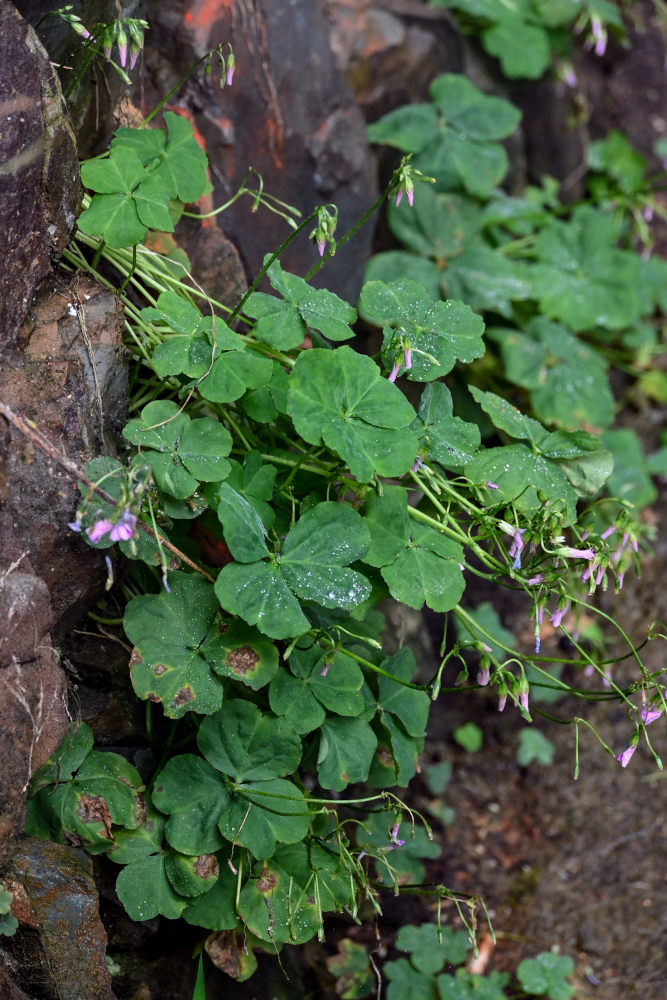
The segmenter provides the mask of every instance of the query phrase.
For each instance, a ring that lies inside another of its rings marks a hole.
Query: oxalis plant
[[[625,655],[637,666],[632,682],[621,688],[610,672],[612,660],[594,656],[571,629],[580,607],[608,618],[590,600],[603,585],[619,586],[625,571],[639,560],[640,541],[631,519],[619,520],[615,536],[588,512],[612,471],[611,455],[590,431],[549,428],[488,389],[470,383],[469,398],[484,416],[480,423],[455,414],[451,386],[460,385],[486,350],[483,318],[458,298],[437,299],[418,281],[406,276],[368,280],[358,307],[382,333],[382,346],[374,358],[350,346],[358,311],[334,293],[310,286],[309,279],[352,234],[336,237],[336,207],[320,206],[305,220],[258,188],[239,190],[290,219],[293,229],[233,310],[211,299],[190,276],[181,254],[165,259],[141,243],[150,229],[172,231],[179,216],[208,189],[205,158],[186,120],[166,111],[166,129],[118,129],[107,155],[82,165],[82,179],[88,191],[75,240],[63,255],[63,266],[86,271],[118,294],[125,307],[127,344],[137,361],[123,458],[97,457],[78,474],[81,502],[70,528],[95,549],[117,546],[129,564],[120,591],[128,598],[122,624],[132,649],[129,665],[133,689],[146,704],[147,732],[160,763],[148,780],[120,755],[94,749],[91,729],[74,723],[59,750],[34,776],[28,807],[28,832],[83,847],[120,865],[116,892],[132,919],[179,918],[214,934],[225,930],[238,946],[241,977],[254,971],[254,946],[271,950],[323,936],[326,912],[379,913],[378,889],[399,886],[402,852],[417,858],[437,854],[429,824],[401,799],[423,748],[431,702],[441,694],[477,686],[495,687],[500,705],[532,722],[531,688],[547,687],[588,698],[596,693],[549,672],[558,659],[540,653],[540,626],[545,615],[572,643],[571,672],[592,670],[609,685],[598,696],[624,705],[630,722],[630,746],[617,756],[624,766],[641,738],[653,754],[647,727],[665,710],[664,676],[650,673],[629,638]],[[465,606],[466,583],[480,578],[514,590],[532,615],[536,645],[514,650]],[[382,601],[445,614],[440,657],[417,667],[410,648],[384,653]],[[416,213],[432,177],[405,157],[359,226],[388,198]],[[302,230],[313,239],[315,265],[306,279],[283,270],[279,255]],[[473,941],[477,900],[431,885],[439,901],[456,907]],[[481,422],[495,428],[496,442],[482,445]],[[225,56],[218,52],[220,75],[230,82]],[[169,723],[156,726],[155,705]],[[265,276],[273,292],[256,291]]]

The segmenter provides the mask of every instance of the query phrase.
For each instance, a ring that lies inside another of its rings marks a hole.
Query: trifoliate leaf
[[[320,729],[320,739],[317,763],[318,779],[323,788],[342,791],[349,783],[366,780],[377,743],[376,737],[368,723],[358,719],[327,715]]]
[[[202,753],[215,768],[239,782],[264,781],[292,773],[299,764],[301,757],[301,742],[291,725],[285,720],[261,712],[259,708],[250,702],[235,699],[226,702],[218,713],[203,720],[198,733],[197,742]]]

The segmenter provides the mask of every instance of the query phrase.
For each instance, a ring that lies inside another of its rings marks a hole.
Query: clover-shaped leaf
[[[227,839],[248,849],[256,857],[265,859],[272,856],[278,843],[294,843],[302,841],[309,831],[311,817],[303,794],[292,782],[278,778],[262,781],[248,781],[236,784],[237,790],[232,796],[230,804],[220,819],[220,828]]]
[[[301,757],[301,742],[290,723],[285,720],[261,712],[259,708],[250,702],[235,699],[226,702],[219,712],[203,720],[197,738],[198,746],[205,757],[215,768],[239,782],[250,781],[263,781],[284,776],[293,772],[299,764]]]
[[[531,269],[533,296],[538,300],[541,311],[549,318],[560,320],[577,333],[599,326],[617,331],[631,325],[643,314],[643,304],[639,294],[641,262],[637,254],[616,248],[617,234],[616,223],[610,215],[589,206],[576,208],[569,222],[553,220],[537,235],[535,247],[538,261]]]
[[[451,394],[447,386],[439,382],[432,382],[425,387],[420,401],[419,414],[420,424],[414,425],[422,427],[429,460],[436,462],[445,469],[460,473],[481,445],[480,426],[454,416]]]
[[[414,737],[424,737],[431,701],[427,692],[411,689],[400,683],[400,681],[411,681],[416,670],[416,664],[413,652],[407,647],[403,647],[398,653],[382,662],[382,669],[399,680],[394,680],[382,675],[378,675],[378,710],[382,713],[389,713],[399,719],[408,734]]]
[[[362,558],[364,562],[372,566],[379,567],[390,564],[404,547],[409,537],[409,523],[407,495],[403,486],[383,486],[382,494],[370,493],[366,499],[363,510],[364,520],[370,531],[370,546]]]
[[[398,388],[381,377],[379,370],[373,361],[345,346],[332,351],[316,349],[302,352],[289,377],[288,410],[297,432],[309,443],[318,444],[322,441],[340,454],[356,478],[363,482],[369,481],[375,473],[386,476],[397,476],[407,471],[414,460],[417,447],[417,438],[408,426],[414,418],[414,411]]]
[[[346,567],[362,556],[369,544],[368,530],[359,514],[346,504],[324,502],[305,514],[286,536],[281,554],[267,561],[242,564],[234,563],[224,567],[217,578],[215,591],[224,610],[239,616],[273,638],[283,638],[303,634],[310,626],[297,599],[312,601],[329,608],[352,608],[363,602],[370,595],[370,584],[360,573]]]
[[[509,402],[495,393],[483,391],[472,385],[468,387],[474,399],[489,416],[495,427],[505,432],[515,439],[524,440],[529,440],[531,444],[539,446],[540,442],[547,436],[547,432],[541,423],[525,415]]]
[[[210,372],[198,382],[198,391],[204,398],[214,402],[229,402],[237,400],[249,389],[256,389],[269,383],[273,373],[273,362],[268,358],[249,350],[224,350],[217,353]]]
[[[228,866],[229,852],[229,845],[227,848],[218,852],[217,856],[219,869],[219,875],[213,887],[206,893],[198,897],[182,912],[182,917],[189,923],[197,927],[217,931],[234,929],[239,923],[235,907],[237,877]]]
[[[468,306],[456,301],[432,302],[421,286],[410,279],[402,279],[390,284],[376,281],[366,283],[360,295],[360,309],[366,318],[384,328],[383,357],[388,366],[395,363],[404,364],[406,344],[412,351],[411,368],[405,372],[408,378],[417,381],[427,381],[446,375],[458,360],[469,362],[484,354],[482,335],[485,324]]]
[[[381,568],[381,573],[393,598],[420,610],[424,603],[434,611],[447,611],[454,607],[460,599],[466,586],[460,566],[463,558],[462,547],[428,526],[420,525],[412,528],[410,538],[393,562]]]
[[[143,921],[162,915],[170,919],[177,919],[191,900],[176,893],[170,882],[165,869],[165,855],[160,853],[151,855],[129,864],[120,872],[116,881],[117,894],[131,919],[137,921]]]
[[[63,780],[56,776],[54,784],[45,784],[53,775],[53,766],[58,767],[58,751],[37,776],[39,790],[29,798],[26,825],[26,829],[30,834],[80,846],[85,845],[89,853],[96,854],[108,851],[113,845],[115,827],[137,828],[144,818],[144,805],[139,793],[144,787],[137,770],[121,756],[110,752],[90,751],[83,755],[83,750],[88,744],[88,734],[84,732],[75,749],[71,736],[62,757],[71,776]],[[76,759],[82,761],[76,767]]]
[[[157,161],[151,165],[151,175],[157,177],[170,198],[176,198],[185,203],[195,202],[210,188],[207,176],[207,157],[194,137],[192,126],[184,116],[165,111],[164,117],[167,128],[167,139],[157,156]],[[119,138],[124,147],[127,134],[123,132]]]
[[[170,592],[162,591],[157,595],[144,595],[133,598],[126,607],[124,626],[127,635],[134,646],[130,667],[131,680],[137,697],[162,703],[166,716],[179,719],[187,711],[194,710],[203,714],[215,712],[221,705],[223,693],[221,682],[212,671],[207,655],[216,656],[215,645],[207,652],[206,638],[215,638],[214,624],[219,608],[212,586],[198,576],[179,572],[169,574]]]
[[[142,456],[150,465],[159,488],[178,499],[187,499],[197,488],[200,481],[218,481],[224,479],[231,468],[226,458],[232,446],[231,434],[218,421],[207,417],[192,420],[172,401],[153,401],[142,409],[140,418],[132,420],[123,429],[124,437],[142,449]]]
[[[153,802],[160,811],[168,816],[165,827],[165,835],[168,843],[178,851],[190,855],[197,855],[218,850],[225,843],[218,827],[219,818],[229,803],[230,795],[221,777],[208,762],[192,754],[185,754],[171,758],[156,777],[153,792]]]
[[[368,723],[358,718],[345,718],[334,715],[327,715],[320,729],[320,738],[317,762],[318,779],[322,787],[336,791],[341,791],[350,783],[366,780],[369,770],[377,744],[377,739],[372,729]]]
[[[547,997],[551,1000],[569,1000],[575,993],[574,987],[567,983],[566,978],[574,971],[574,962],[570,957],[557,955],[551,952],[543,952],[533,959],[524,959],[517,968],[517,976],[524,990],[531,994]]]
[[[518,510],[530,514],[542,506],[542,501],[538,495],[538,490],[551,502],[559,501],[565,508],[565,524],[571,524],[576,516],[577,495],[558,464],[535,453],[525,445],[517,444],[479,451],[465,467],[465,476],[481,486],[492,482],[496,488],[483,491],[485,503],[494,504],[501,500],[511,501]]]
[[[294,649],[289,660],[290,672],[282,670],[275,676],[269,692],[271,707],[276,714],[285,716],[299,733],[306,733],[319,726],[324,719],[325,709],[342,716],[358,716],[364,711],[365,703],[361,690],[364,678],[359,666],[344,652],[324,653],[316,646],[306,650]]]
[[[427,975],[433,975],[439,972],[446,963],[460,965],[464,963],[471,948],[470,940],[464,930],[454,931],[444,926],[439,928],[436,924],[427,923],[420,926],[408,925],[400,929],[395,945],[398,950],[410,953],[412,964],[421,972]]]

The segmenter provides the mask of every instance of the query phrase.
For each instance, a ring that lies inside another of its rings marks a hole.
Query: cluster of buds
[[[634,753],[637,747],[639,739],[639,727],[637,727],[630,741],[629,745],[626,749],[616,756],[616,760],[625,768],[628,764]],[[661,717],[663,713],[664,696],[661,696],[662,703],[659,708],[649,706],[642,709],[641,714],[641,721],[644,727],[651,724]],[[667,695],[667,689],[664,694]]]
[[[127,18],[123,20],[118,19],[108,24],[100,25],[100,32],[97,36],[99,40],[106,59],[110,60],[113,47],[117,44],[119,53],[119,60],[121,68],[133,70],[144,45],[144,33],[149,27],[148,23],[142,19]]]
[[[235,58],[231,43],[226,43],[229,51],[226,55],[223,52],[223,46],[219,45],[211,54],[205,66],[205,76],[211,76],[214,61],[217,61],[217,67],[220,71],[220,85],[221,89],[232,84],[235,71]]]
[[[328,244],[330,254],[334,255],[336,248],[336,244],[333,237],[337,224],[338,211],[335,205],[319,206],[316,211],[317,226],[311,233],[309,238],[314,240],[317,246],[320,256],[323,257]]]
[[[398,353],[396,354],[392,369],[388,377],[388,382],[395,382],[402,365],[405,366],[406,372],[412,368],[412,348],[409,339],[405,336],[401,336],[398,348]]]
[[[395,205],[398,206],[405,195],[410,206],[413,207],[414,197],[414,180],[417,179],[429,183],[435,183],[435,179],[425,175],[420,171],[410,165],[409,161],[411,157],[407,156],[402,159],[392,178],[390,190],[395,197]]]
[[[76,14],[72,13],[73,5],[67,5],[54,12],[58,16],[68,24],[76,34],[85,41],[89,40],[93,37],[90,32],[86,29],[81,20]]]

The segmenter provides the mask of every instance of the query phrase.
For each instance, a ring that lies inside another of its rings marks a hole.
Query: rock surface
[[[0,373],[0,399],[14,411],[33,423],[61,453],[81,467],[89,458],[111,449],[125,418],[127,403],[127,363],[122,341],[122,307],[112,295],[83,277],[72,287],[60,278],[52,278],[41,287],[32,304],[30,314],[19,331],[15,350],[5,352]],[[103,556],[92,551],[65,527],[72,519],[80,496],[71,475],[16,428],[5,425],[0,441],[0,551],[7,551],[11,536],[20,552],[27,552],[35,572],[44,579],[50,591],[56,631],[81,613],[82,603],[99,584]]]
[[[225,202],[235,193],[251,165],[263,176],[265,191],[294,205],[306,217],[319,203],[335,202],[339,209],[339,235],[345,232],[372,203],[375,193],[372,164],[365,138],[363,117],[334,61],[329,45],[328,29],[319,5],[311,0],[227,0],[214,4],[193,0],[147,3],[151,32],[147,39],[146,60],[157,95],[167,93],[194,60],[219,43],[231,41],[237,61],[233,87],[219,90],[219,68],[209,78],[199,74],[173,100],[192,111],[210,159],[215,205]],[[244,197],[223,214],[220,225],[237,246],[249,277],[258,272],[265,254],[278,247],[290,232],[285,220],[263,208],[252,216],[250,200]],[[315,279],[354,301],[359,290],[362,270],[372,240],[372,226],[366,226],[347,244],[345,252],[331,259]],[[319,259],[307,227],[282,255],[285,268],[304,275]],[[155,103],[147,87],[147,108]]]
[[[107,936],[99,916],[97,891],[93,875],[92,863],[84,851],[27,837],[16,853],[12,868],[13,879],[26,890],[23,912],[24,921],[36,929],[22,936],[19,946],[22,952],[19,967],[12,969],[13,962],[6,948],[4,958],[17,987],[27,989],[35,995],[35,981],[42,977],[39,997],[54,997],[60,1000],[114,1000],[110,973],[105,961]],[[12,950],[15,957],[18,948]]]
[[[50,269],[50,254],[66,246],[78,212],[81,192],[74,136],[63,113],[58,82],[47,55],[33,31],[8,0],[0,0],[0,204],[2,212],[0,230],[0,253],[3,263],[0,285],[0,344],[12,340],[28,308],[33,289]]]

